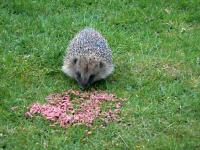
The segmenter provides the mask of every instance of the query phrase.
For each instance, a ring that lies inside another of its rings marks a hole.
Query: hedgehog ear
[[[99,63],[99,67],[102,68],[106,65],[101,61]]]
[[[73,58],[72,62],[74,63],[72,64],[76,64],[78,59],[77,58]]]

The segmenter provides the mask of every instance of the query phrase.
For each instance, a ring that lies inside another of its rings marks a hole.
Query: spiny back
[[[68,49],[68,53],[66,59],[70,59],[71,57],[78,56],[85,56],[94,55],[95,57],[104,61],[107,63],[112,64],[112,53],[105,38],[98,32],[95,30],[91,28],[85,28],[76,35],[72,40],[69,45]]]

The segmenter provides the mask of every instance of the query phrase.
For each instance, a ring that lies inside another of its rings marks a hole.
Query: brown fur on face
[[[84,56],[73,57],[69,62],[65,62],[62,68],[62,71],[71,77],[75,79],[76,79],[80,86],[84,88],[90,85],[94,82],[105,78],[112,73],[112,72],[114,68],[112,64],[108,64],[102,61],[97,59],[93,56],[94,57]]]

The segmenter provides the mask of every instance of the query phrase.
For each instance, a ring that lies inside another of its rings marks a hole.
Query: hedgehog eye
[[[81,76],[80,72],[76,72],[76,75],[79,80],[81,77]]]
[[[92,83],[95,77],[95,75],[93,74],[91,75],[90,76],[88,82],[89,84]]]
[[[73,64],[76,64],[77,60],[77,58],[74,58],[73,60]]]
[[[104,67],[104,63],[102,62],[100,62],[99,65],[100,68],[103,68]]]

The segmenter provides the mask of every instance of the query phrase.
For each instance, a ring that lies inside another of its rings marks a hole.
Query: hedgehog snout
[[[76,78],[77,83],[79,84],[80,88],[84,89],[88,87],[89,85],[89,84],[88,80],[80,78]]]
[[[82,79],[80,83],[82,88],[84,89],[88,87],[89,86],[88,81],[89,80],[84,79],[83,80]]]

